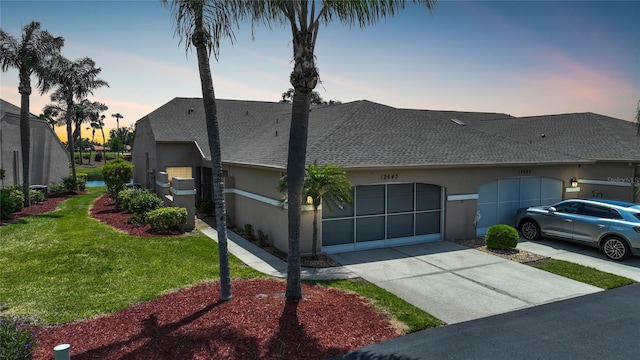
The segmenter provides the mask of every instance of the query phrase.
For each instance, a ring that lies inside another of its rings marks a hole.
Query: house
[[[61,183],[63,178],[69,176],[69,156],[67,150],[47,122],[31,114],[31,120],[30,129],[31,133],[30,166],[30,184],[35,185],[48,185],[52,183]],[[4,170],[4,179],[0,180],[1,187],[22,184],[22,153],[20,141],[20,107],[0,99],[0,168]]]
[[[569,114],[516,118],[508,114],[400,109],[363,100],[341,104],[312,106],[309,124],[307,162],[333,163],[344,167],[354,187],[354,204],[344,209],[322,210],[320,252],[350,251],[456,238],[467,238],[484,234],[489,226],[498,223],[514,224],[517,208],[552,203],[568,198],[599,197],[636,201],[637,168],[640,163],[640,143],[633,123],[592,113]],[[291,103],[217,100],[218,121],[220,127],[227,210],[231,222],[241,226],[249,224],[267,234],[277,248],[287,249],[287,214],[282,194],[276,190],[277,181],[286,171]],[[176,98],[137,121],[133,157],[135,182],[155,188],[157,171],[166,171],[170,177],[194,177],[198,199],[211,199],[210,153],[201,98]],[[310,206],[302,212],[301,253],[311,253],[312,213]]]

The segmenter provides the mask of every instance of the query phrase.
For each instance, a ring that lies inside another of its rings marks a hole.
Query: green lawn
[[[61,323],[115,311],[137,302],[155,298],[170,290],[205,281],[219,279],[217,246],[210,238],[197,231],[190,235],[178,237],[133,237],[115,230],[89,217],[87,209],[94,199],[104,192],[104,187],[88,189],[88,195],[79,195],[60,204],[60,211],[23,218],[17,222],[0,228],[0,298],[0,302],[7,302],[11,313],[30,314],[47,323]],[[236,257],[230,256],[230,264],[233,278],[244,278],[265,276],[243,265]]]
[[[87,207],[104,192],[106,187],[88,188],[87,194],[76,196],[61,203],[59,211],[23,218],[16,222],[0,228],[0,303],[6,303],[11,313],[33,316],[48,324],[63,323],[117,311],[135,303],[155,298],[169,291],[205,281],[219,279],[217,244],[199,231],[180,237],[134,237],[114,230],[89,216]],[[318,283],[352,291],[374,300],[375,305],[407,325],[410,332],[441,325],[440,321],[382,289],[363,280],[337,280]],[[230,266],[233,279],[244,278],[266,277],[230,255]]]
[[[565,261],[553,259],[550,259],[537,264],[533,264],[534,267],[588,284],[605,289],[610,289],[635,283],[635,281],[624,277],[602,271],[589,267]]]

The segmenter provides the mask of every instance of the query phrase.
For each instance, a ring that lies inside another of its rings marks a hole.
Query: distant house
[[[66,149],[47,122],[31,114],[30,184],[35,185],[48,185],[52,183],[61,183],[63,178],[69,176],[69,157]],[[22,185],[22,154],[20,140],[20,108],[12,104],[0,99],[0,168],[4,170],[4,179],[0,180],[1,186]]]
[[[592,113],[569,114],[518,118],[499,113],[488,113],[399,109],[367,101],[356,101],[342,104],[312,106],[310,115],[307,162],[332,163],[344,166],[354,186],[354,205],[344,209],[322,210],[320,252],[346,251],[483,235],[489,226],[498,223],[513,224],[518,207],[547,204],[573,197],[600,197],[636,201],[637,172],[640,161],[640,143],[633,123]],[[221,136],[227,210],[231,221],[240,226],[248,224],[267,233],[277,248],[287,249],[287,212],[276,184],[286,170],[291,104],[249,101],[217,100]],[[176,98],[137,121],[133,157],[135,182],[154,189],[157,171],[166,171],[170,177],[194,177],[198,199],[211,199],[211,160],[201,98]],[[311,253],[312,214],[309,208],[302,213],[301,252]]]

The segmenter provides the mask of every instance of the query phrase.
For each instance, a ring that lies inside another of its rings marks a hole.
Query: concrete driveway
[[[603,289],[588,285],[447,241],[440,241],[431,243],[330,255],[349,270],[369,281],[387,290],[449,324],[458,323],[597,292]]]
[[[632,257],[623,261],[617,261],[609,260],[599,249],[559,240],[547,239],[546,238],[535,241],[528,241],[521,238],[517,248],[541,255],[582,265],[591,267],[603,271],[626,277],[634,280],[640,283],[640,257]]]

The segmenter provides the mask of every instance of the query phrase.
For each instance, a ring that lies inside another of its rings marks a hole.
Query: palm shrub
[[[37,344],[36,334],[32,332],[32,326],[28,324],[25,320],[15,317],[10,317],[0,316],[0,359],[23,360],[27,360],[32,358],[32,352]]]
[[[186,208],[180,207],[164,207],[149,211],[146,215],[146,219],[152,230],[159,231],[164,231],[179,227],[187,223],[187,212]]]
[[[509,225],[503,224],[497,224],[488,228],[485,237],[485,243],[488,249],[494,249],[505,249],[504,250],[515,249],[518,243],[519,237],[517,230],[513,227]]]

